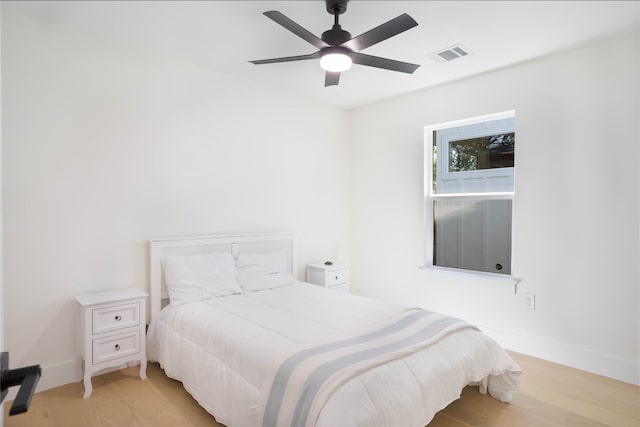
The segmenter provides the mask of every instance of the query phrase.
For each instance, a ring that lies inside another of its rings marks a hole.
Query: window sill
[[[509,292],[517,293],[517,288],[522,279],[510,275],[487,272],[483,272],[444,267],[429,265],[421,265],[418,269],[428,272],[437,272],[435,273],[451,276],[455,276],[459,278],[465,278],[476,279],[491,283],[492,284],[499,284],[502,290],[502,286],[508,286]]]

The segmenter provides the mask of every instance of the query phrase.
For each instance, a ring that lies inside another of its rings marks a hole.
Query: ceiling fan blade
[[[360,51],[380,42],[419,25],[412,17],[405,13],[364,33],[351,39],[343,44],[341,45],[355,51]]]
[[[340,84],[339,83],[340,76],[340,72],[331,72],[327,71],[325,75],[325,87],[336,85]]]
[[[368,55],[356,52],[351,53],[353,63],[400,72],[412,74],[420,65],[398,61],[386,58]]]
[[[330,46],[327,43],[304,28],[280,12],[278,11],[268,11],[263,13],[266,16],[316,47],[319,49]]]
[[[257,65],[274,63],[287,62],[312,59],[320,58],[320,53],[319,51],[312,54],[284,57],[249,61],[250,62]]]

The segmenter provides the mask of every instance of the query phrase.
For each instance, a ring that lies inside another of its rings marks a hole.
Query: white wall
[[[40,363],[45,368],[40,389],[68,382],[79,375],[75,352],[74,294],[129,286],[147,288],[147,239],[156,237],[260,231],[293,231],[299,243],[298,261],[301,273],[305,263],[346,257],[347,230],[348,130],[345,111],[284,94],[194,65],[152,55],[124,45],[23,18],[10,7],[2,7],[2,94],[3,144],[2,171],[4,198],[5,348],[11,352],[12,367]]]
[[[355,110],[352,117],[354,171],[352,187],[350,279],[352,291],[457,315],[477,323],[506,347],[640,384],[638,234],[639,223],[638,118],[639,37],[636,33],[420,92]],[[523,279],[517,295],[507,283],[419,269],[423,253],[423,126],[514,109],[516,113],[516,196],[514,208],[515,232],[513,274]],[[522,292],[536,293],[536,310],[524,308]]]
[[[169,58],[156,57],[129,47],[25,19],[2,8],[2,182],[4,217],[5,348],[11,352],[12,367],[40,363],[45,367],[40,389],[67,382],[79,375],[74,349],[74,294],[129,285],[146,289],[146,239],[185,234],[291,230],[299,237],[299,265],[328,258],[349,260],[351,287],[354,291],[462,316],[476,323],[511,348],[638,383],[639,337],[639,179],[637,165],[627,159],[640,159],[638,147],[638,35],[594,45],[363,108],[346,117],[344,112]],[[418,269],[423,253],[422,159],[423,126],[510,109],[515,109],[518,140],[515,215],[514,274],[524,279],[520,290],[537,294],[537,310],[529,312],[506,284]]]

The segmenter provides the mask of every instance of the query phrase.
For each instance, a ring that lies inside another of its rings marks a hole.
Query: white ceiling
[[[19,11],[54,25],[65,25],[192,62],[287,91],[303,94],[334,105],[350,108],[525,61],[638,27],[640,19],[640,1],[376,1],[350,0],[347,12],[340,17],[341,27],[356,36],[405,12],[412,16],[420,25],[362,52],[422,65],[413,75],[355,65],[342,75],[339,86],[324,88],[324,75],[317,60],[253,66],[249,60],[313,53],[317,49],[263,15],[263,11],[278,10],[318,36],[333,25],[333,17],[327,13],[324,0],[302,1],[218,1],[172,2],[168,1],[58,2],[2,2],[3,20],[12,12]],[[431,53],[460,43],[473,54],[449,63],[437,63],[428,57]]]

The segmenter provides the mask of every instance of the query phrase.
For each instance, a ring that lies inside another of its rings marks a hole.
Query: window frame
[[[433,192],[434,169],[433,171],[434,132],[442,129],[472,125],[490,121],[508,118],[515,118],[515,110],[510,110],[502,112],[425,126],[424,131],[424,195],[423,199],[424,217],[424,252],[423,267],[429,269],[434,269],[478,276],[513,279],[514,253],[515,230],[514,223],[515,179],[513,191],[505,191],[474,193],[449,193],[439,194]],[[434,236],[435,223],[434,212],[435,203],[440,200],[459,200],[470,201],[511,200],[512,205],[511,214],[511,246],[510,273],[498,273],[479,270],[473,270],[457,267],[441,266],[434,264],[435,241]],[[438,159],[438,168],[444,159]],[[514,162],[513,172],[515,177],[515,160]]]

